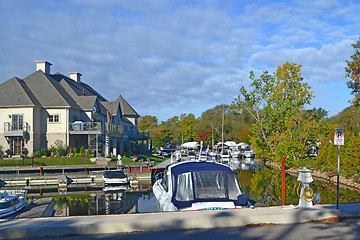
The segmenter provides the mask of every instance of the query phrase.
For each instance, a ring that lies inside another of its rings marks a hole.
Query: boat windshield
[[[18,198],[15,197],[9,201],[0,202],[0,209],[3,209],[11,207],[19,203],[19,202]]]
[[[221,171],[196,171],[194,172],[189,172],[183,173],[177,176],[176,193],[175,199],[178,201],[190,201],[196,199],[214,199],[227,198],[233,200],[237,200],[238,196],[242,194],[235,174],[229,172]]]

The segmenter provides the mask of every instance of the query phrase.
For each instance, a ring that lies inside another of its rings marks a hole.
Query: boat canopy
[[[179,209],[189,207],[196,202],[227,202],[232,201],[236,205],[243,205],[243,200],[241,197],[241,190],[238,182],[236,173],[229,168],[228,166],[211,162],[185,162],[172,167],[171,170],[174,184],[172,200],[173,204]]]
[[[181,147],[191,149],[197,149],[199,145],[198,142],[185,142],[187,143],[183,143],[181,146]]]
[[[106,178],[125,178],[126,176],[124,172],[122,171],[104,171],[103,176]]]

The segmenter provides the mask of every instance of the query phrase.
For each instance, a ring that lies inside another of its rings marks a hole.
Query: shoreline
[[[330,183],[331,184],[336,185],[337,183],[337,175],[336,173],[332,175],[328,174],[329,173],[324,173],[318,170],[314,170],[310,169],[311,170],[311,174],[314,179]],[[355,181],[352,179],[346,178],[340,175],[339,179],[340,185],[341,188],[345,188],[354,191],[360,192],[360,182]],[[267,167],[277,169],[281,171],[281,166],[274,162],[264,160],[264,161],[261,162]],[[298,171],[302,168],[289,168],[285,170],[286,173],[291,175],[294,176],[298,176],[299,172]]]

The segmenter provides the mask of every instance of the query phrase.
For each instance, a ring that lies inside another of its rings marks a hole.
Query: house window
[[[22,130],[23,128],[23,115],[13,114],[12,117],[12,130]]]
[[[60,122],[59,114],[55,114],[53,115],[49,115],[48,120],[48,122],[52,123],[56,123]]]

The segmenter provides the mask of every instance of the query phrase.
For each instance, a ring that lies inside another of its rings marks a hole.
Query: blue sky
[[[122,0],[97,1],[79,0],[46,1],[42,0],[14,0],[0,2],[0,35],[5,51],[0,47],[0,84],[14,76],[24,78],[35,71],[35,61],[46,60],[52,63],[51,73],[59,72],[66,75],[70,72],[82,72],[82,81],[90,85],[111,102],[121,94],[135,109],[141,115],[156,115],[160,121],[185,113],[193,113],[198,117],[202,112],[219,104],[230,104],[239,93],[241,86],[249,86],[249,72],[253,70],[258,77],[264,69],[272,72],[287,61],[301,64],[304,80],[309,83],[315,96],[310,107],[321,107],[329,111],[332,116],[348,106],[351,98],[350,91],[347,87],[344,68],[354,51],[351,46],[360,37],[360,3],[356,1],[319,0],[305,1],[249,1],[245,0],[213,1]]]

